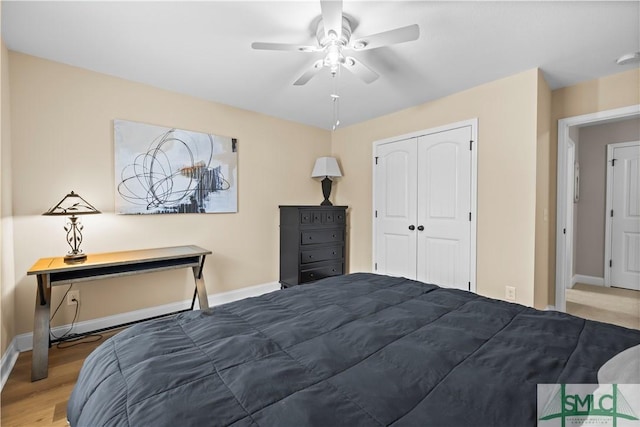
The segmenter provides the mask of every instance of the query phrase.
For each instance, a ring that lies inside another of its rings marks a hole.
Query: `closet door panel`
[[[469,148],[469,142],[471,138],[471,127],[465,127],[427,135],[418,138],[417,220],[418,224],[417,241],[417,279],[443,286],[467,290],[470,271],[470,239],[471,225],[469,217],[471,210],[471,152]]]
[[[415,138],[405,140],[378,146],[376,152],[377,162],[375,166],[376,194],[375,205],[377,226],[376,231],[376,248],[377,272],[394,276],[402,276],[410,278],[416,278],[416,178],[417,168],[416,155],[417,147]],[[410,230],[410,226],[414,226],[414,230]]]

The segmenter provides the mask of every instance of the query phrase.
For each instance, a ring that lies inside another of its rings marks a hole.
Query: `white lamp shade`
[[[338,164],[336,159],[332,157],[321,157],[316,160],[312,173],[311,177],[315,178],[322,177],[342,177],[341,171]]]

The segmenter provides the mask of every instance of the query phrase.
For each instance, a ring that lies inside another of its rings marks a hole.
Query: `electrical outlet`
[[[516,301],[516,288],[511,286],[506,286],[505,289],[505,297],[507,301]]]
[[[79,304],[80,300],[79,294],[79,290],[72,290],[67,293],[67,305],[72,305]]]

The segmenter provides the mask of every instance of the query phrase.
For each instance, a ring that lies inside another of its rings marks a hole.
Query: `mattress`
[[[187,312],[174,317],[138,324],[108,339],[86,359],[68,404],[67,415],[71,426],[521,426],[536,426],[536,386],[541,383],[597,383],[597,370],[614,355],[640,343],[640,331],[589,321],[559,312],[542,311],[465,292],[405,279],[358,272],[218,306],[206,311]]]

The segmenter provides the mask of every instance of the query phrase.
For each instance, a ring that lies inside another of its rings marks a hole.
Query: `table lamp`
[[[83,239],[82,234],[83,226],[78,220],[77,215],[97,214],[101,213],[79,195],[71,191],[60,202],[43,214],[47,216],[70,215],[69,220],[63,229],[67,232],[66,240],[72,250],[64,257],[65,262],[76,262],[85,260],[86,256],[80,248]]]
[[[322,189],[324,200],[321,204],[321,206],[332,206],[332,204],[329,200],[332,184],[332,178],[343,176],[336,159],[332,157],[321,157],[316,160],[312,173],[312,178],[323,178],[321,182],[322,184]]]

